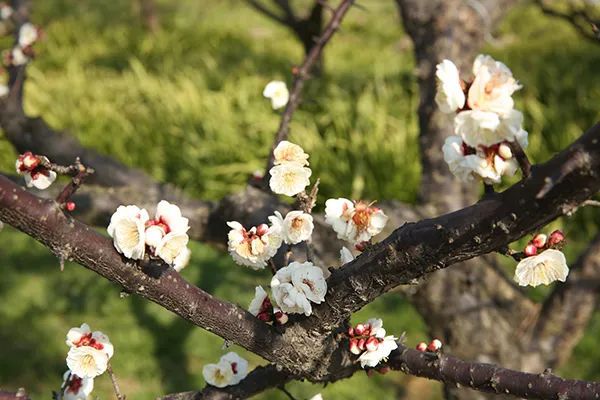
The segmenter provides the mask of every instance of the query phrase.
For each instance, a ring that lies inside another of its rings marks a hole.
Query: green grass
[[[36,2],[33,20],[43,26],[48,36],[37,46],[38,58],[30,68],[26,89],[27,113],[42,116],[52,125],[69,131],[87,145],[131,165],[140,167],[160,180],[174,182],[192,195],[214,199],[242,188],[250,173],[262,167],[280,118],[261,95],[264,84],[273,79],[289,80],[291,67],[302,59],[302,49],[288,31],[233,1],[161,1],[162,30],[153,36],[144,32],[128,1],[57,0]],[[2,269],[0,284],[0,388],[24,386],[37,398],[46,398],[60,383],[67,349],[63,341],[67,330],[85,321],[110,336],[116,349],[113,365],[130,400],[153,398],[157,394],[203,387],[201,367],[220,358],[222,339],[182,321],[157,306],[135,297],[120,298],[118,288],[79,266],[69,263],[61,274],[57,261],[45,248],[9,227],[0,233],[0,261]],[[325,75],[308,83],[302,106],[293,118],[291,139],[309,151],[314,176],[320,176],[322,198],[337,196],[414,201],[419,181],[416,108],[418,100],[411,49],[399,25],[393,1],[362,0],[367,10],[353,9],[325,54]],[[597,82],[600,48],[580,40],[567,25],[545,18],[529,7],[513,12],[486,51],[508,63],[525,88],[515,96],[531,135],[530,158],[545,161],[599,119],[600,87]],[[193,261],[184,276],[207,291],[245,307],[258,284],[267,285],[268,275],[235,266],[230,258],[206,246],[193,243]],[[301,399],[322,391],[326,399],[392,398],[402,394],[416,380],[399,374],[371,378],[359,373],[349,381],[322,388],[303,382],[288,386]],[[381,315],[390,333],[407,332],[409,344],[425,338],[425,326],[415,311],[392,292],[357,313],[355,321]],[[600,318],[596,316],[565,371],[568,375],[591,379],[600,379],[596,338],[600,330]],[[572,262],[600,223],[597,211],[584,209],[569,219],[562,219],[551,226],[564,228],[571,238],[567,259]],[[0,137],[0,169],[13,171],[15,154],[9,143]],[[112,398],[108,377],[100,377],[94,393],[100,398]],[[440,398],[439,385],[433,384],[419,389],[419,398]],[[283,399],[284,394],[272,390],[260,398]],[[255,366],[265,361],[238,349]],[[547,291],[537,290],[531,295],[540,299]]]

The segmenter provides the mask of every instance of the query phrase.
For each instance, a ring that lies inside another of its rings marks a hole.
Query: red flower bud
[[[425,342],[421,342],[416,346],[416,350],[421,351],[419,352],[424,352],[426,351],[428,346],[427,345]]]
[[[257,227],[257,232],[256,230],[257,235],[261,236],[265,235],[268,231],[268,229],[269,229],[267,224],[262,224]]]
[[[548,245],[550,246],[554,246],[560,243],[565,240],[565,236],[563,232],[560,230],[554,230],[550,235],[548,241]]]
[[[347,333],[349,337],[353,337],[354,335],[354,329],[351,327],[349,327]]]
[[[536,235],[535,235],[533,239],[531,241],[532,244],[538,248],[542,248],[546,245],[547,239],[547,235],[541,233]]]
[[[265,312],[262,312],[257,315],[257,317],[258,319],[264,322],[270,322],[271,320],[271,316],[269,313]]]
[[[371,336],[366,341],[365,346],[368,351],[374,351],[378,348],[379,344],[379,340],[375,337]]]
[[[350,340],[349,349],[352,354],[353,354],[357,355],[361,353],[361,351],[358,346],[358,340],[356,339],[352,339]]]
[[[281,325],[283,325],[287,323],[289,319],[288,315],[280,311],[278,311],[274,314],[277,322],[278,323]]]
[[[359,325],[358,323],[354,329],[355,334],[359,336],[363,335],[365,331],[365,327],[364,325],[359,323]]]
[[[71,212],[71,211],[75,210],[76,206],[76,204],[74,202],[70,201],[66,203],[66,209]]]
[[[366,348],[365,344],[366,342],[367,341],[363,338],[358,340],[358,348],[362,351],[364,351]]]
[[[431,341],[427,347],[427,350],[433,352],[435,352],[441,349],[442,347],[442,343],[440,340],[436,339],[435,339]]]
[[[366,249],[367,243],[368,242],[360,242],[355,244],[355,249],[361,252],[362,252]]]
[[[532,256],[536,255],[537,253],[538,248],[533,244],[530,243],[525,247],[524,252],[525,256],[529,257]]]
[[[383,366],[385,367],[382,367],[377,370],[380,374],[384,375],[390,371],[390,368],[387,366]]]
[[[368,377],[370,377],[374,375],[375,371],[374,369],[368,369],[365,371]]]

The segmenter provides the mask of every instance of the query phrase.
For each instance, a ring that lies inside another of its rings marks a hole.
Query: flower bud
[[[390,371],[390,367],[386,366],[384,366],[378,369],[377,370],[380,374],[384,375]]]
[[[351,327],[349,327],[347,333],[349,337],[353,337],[354,335],[354,329]]]
[[[554,230],[550,235],[548,240],[548,244],[549,246],[553,246],[558,244],[564,241],[565,237],[564,233],[560,230]]]
[[[356,339],[351,339],[350,342],[349,349],[351,353],[357,355],[361,353],[361,351],[358,346],[358,340]]]
[[[435,352],[441,349],[442,347],[442,343],[439,339],[435,339],[431,341],[427,347],[427,350],[433,352]]]
[[[257,317],[258,319],[264,322],[270,322],[271,320],[271,316],[266,312],[262,312],[257,315]]]
[[[524,252],[525,256],[529,257],[537,254],[537,248],[534,244],[530,243],[525,247]]]
[[[366,249],[367,245],[367,242],[360,242],[355,244],[355,249],[361,252],[362,252]]]
[[[71,212],[75,210],[76,206],[76,204],[74,202],[70,201],[65,204],[67,210]]]
[[[507,144],[504,143],[500,144],[500,145],[498,149],[498,153],[504,160],[511,159],[513,155],[512,156],[512,152],[510,148]]]
[[[531,241],[532,244],[538,248],[543,248],[545,245],[547,241],[547,235],[546,235],[542,233],[535,235],[533,239]]]
[[[359,325],[358,323],[354,329],[355,334],[359,336],[363,335],[365,331],[365,327],[364,325],[359,323]]]
[[[287,323],[289,318],[288,319],[288,315],[280,311],[278,311],[274,313],[274,315],[277,323],[278,323],[281,325],[283,325]]]
[[[374,351],[378,348],[379,344],[379,340],[375,337],[372,336],[367,339],[365,344],[366,350],[370,351]]]
[[[364,351],[366,348],[365,344],[366,342],[367,341],[363,338],[358,340],[358,348],[362,351]]]
[[[153,225],[146,228],[145,233],[145,241],[147,245],[155,248],[159,246],[166,231],[159,225]]]
[[[416,350],[421,351],[419,352],[424,352],[426,351],[428,346],[427,345],[425,342],[421,342],[416,346]]]
[[[257,227],[256,235],[262,236],[264,235],[268,232],[268,228],[269,229],[267,224],[262,224]]]

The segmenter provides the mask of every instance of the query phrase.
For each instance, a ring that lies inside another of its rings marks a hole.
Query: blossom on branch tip
[[[517,265],[514,278],[517,283],[521,286],[525,286],[529,285],[535,287],[541,284],[548,285],[555,281],[566,281],[569,271],[564,254],[560,251],[555,249],[548,249],[536,255],[524,258]]]
[[[445,59],[436,66],[437,90],[435,100],[441,111],[445,113],[452,113],[464,107],[465,102],[465,94],[462,87],[457,67],[452,61]]]
[[[23,47],[16,45],[18,46],[13,47],[13,48],[8,55],[8,61],[11,65],[16,66],[24,65],[25,64],[29,62],[30,58],[24,51]]]
[[[263,96],[271,100],[272,108],[275,110],[284,107],[288,103],[289,99],[289,92],[285,82],[281,81],[270,81],[265,87],[263,91]]]
[[[233,385],[237,384],[241,381],[247,376],[248,372],[248,361],[241,357],[235,352],[230,352],[221,357],[220,362],[225,362],[229,364],[233,372],[233,378],[231,384]]]
[[[64,387],[64,391],[61,399],[66,400],[86,400],[90,394],[93,390],[94,386],[94,378],[82,378],[68,370],[64,373],[63,378],[63,385],[60,387]]]
[[[271,177],[269,181],[269,186],[274,193],[289,196],[294,196],[303,191],[310,183],[309,179],[312,173],[311,169],[307,168],[296,162],[287,162],[275,166],[269,170]]]
[[[112,215],[110,223],[107,229],[108,233],[113,239],[113,243],[116,249],[127,258],[136,260],[144,257],[146,244],[145,239],[145,224],[149,219],[149,215],[145,209],[141,209],[134,205],[119,206],[114,214]]]
[[[313,218],[310,214],[297,210],[288,212],[284,219],[278,211],[275,211],[275,217],[278,221],[277,224],[280,224],[282,228],[282,237],[285,243],[290,244],[296,244],[310,239],[314,228]]]
[[[387,222],[388,218],[381,209],[374,207],[362,201],[353,202],[344,198],[330,199],[326,200],[325,218],[326,222],[330,225],[337,234],[337,238],[353,243],[357,243],[369,241],[373,237],[381,232]]]
[[[235,262],[240,265],[247,266],[256,270],[264,268],[268,260],[274,256],[282,243],[282,228],[276,217],[270,217],[272,224],[269,228],[265,223],[247,230],[238,222],[234,221],[227,222],[227,225],[232,228],[228,234],[228,249]]]
[[[107,368],[108,360],[114,355],[114,348],[109,339],[106,335],[99,331],[92,332],[89,326],[84,323],[78,328],[71,328],[67,334],[66,344],[70,347],[66,361],[69,368],[72,373],[83,378],[93,378],[105,372]]]
[[[38,189],[42,190],[46,189],[56,180],[57,176],[56,172],[50,170],[42,165],[41,159],[48,161],[45,157],[35,155],[30,152],[25,152],[19,156],[15,164],[17,174],[23,175],[27,187],[35,187]]]
[[[350,339],[350,352],[356,355],[360,355],[358,359],[363,369],[365,366],[372,367],[377,366],[381,361],[386,360],[390,353],[398,347],[396,342],[397,338],[393,336],[386,336],[386,332],[383,326],[383,320],[373,318],[362,324],[357,324],[355,328],[350,328],[348,332]]]
[[[296,163],[305,166],[309,165],[308,161],[309,155],[305,153],[301,146],[292,143],[286,140],[279,142],[273,152],[274,160],[274,165],[278,165],[290,162]]]
[[[271,280],[271,287],[274,298],[277,304],[283,312],[290,313],[303,313],[307,316],[312,315],[312,309],[311,302],[319,304],[323,302],[327,291],[327,284],[324,277],[322,269],[309,262],[300,263],[298,262],[292,262],[287,266],[278,270]]]

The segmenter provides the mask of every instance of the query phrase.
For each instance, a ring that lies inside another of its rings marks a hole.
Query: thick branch
[[[560,378],[549,373],[533,374],[503,368],[490,364],[467,362],[445,354],[425,353],[410,349],[400,345],[398,350],[392,353],[388,363],[391,368],[399,370],[409,374],[436,380],[453,385],[467,387],[479,391],[497,394],[510,395],[520,398],[529,399],[557,400],[570,399],[587,400],[597,399],[600,395],[600,383],[565,379]]]
[[[139,264],[124,258],[116,252],[111,241],[87,226],[65,215],[54,201],[40,199],[4,177],[0,175],[0,220],[21,230],[47,246],[60,259],[72,260],[101,275],[124,288],[128,292],[135,293],[152,301],[177,314],[190,322],[238,344],[259,355],[272,360],[279,343],[278,336],[275,331],[244,310],[232,304],[217,299],[186,281],[173,269],[160,262],[145,260]]]
[[[282,385],[293,379],[290,375],[282,371],[278,371],[274,365],[267,366],[259,366],[249,373],[247,377],[237,385],[221,388],[217,388],[212,386],[208,386],[201,391],[192,391],[180,393],[169,394],[161,398],[161,400],[222,400],[243,399],[251,397],[268,389]]]

